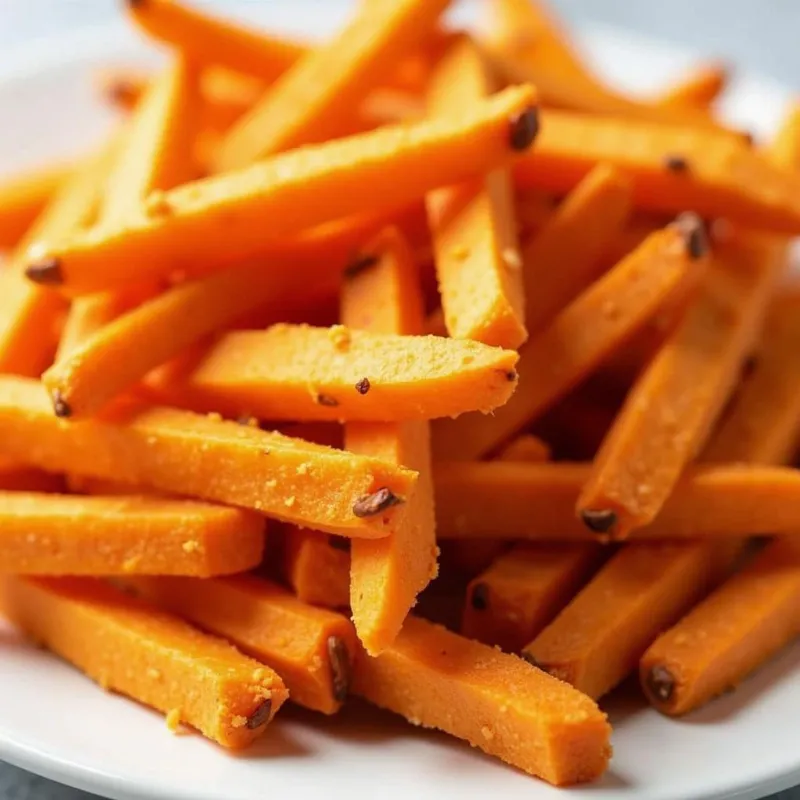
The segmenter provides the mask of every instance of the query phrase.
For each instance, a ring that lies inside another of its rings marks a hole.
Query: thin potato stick
[[[280,678],[269,668],[239,653],[232,645],[197,631],[186,623],[102,581],[89,578],[27,578],[5,575],[0,583],[0,602],[4,614],[30,637],[65,659],[105,688],[127,696],[167,714],[168,725],[186,723],[225,747],[237,749],[245,747],[261,735],[289,694]]]
[[[164,278],[179,268],[196,275],[198,263],[229,264],[264,251],[265,241],[287,236],[317,224],[380,208],[392,208],[413,202],[431,188],[458,181],[506,164],[534,142],[536,130],[535,94],[529,86],[507,89],[451,119],[388,127],[338,141],[302,148],[234,173],[193,182],[164,193],[157,208],[117,229],[97,229],[62,246],[36,248],[26,274],[33,280],[60,285],[66,293],[83,294],[150,278]]]
[[[623,538],[633,529],[653,521],[682,471],[704,445],[739,376],[740,369],[760,329],[780,263],[770,245],[742,242],[734,253],[732,248],[715,256],[700,294],[687,310],[683,319],[636,381],[594,461],[594,470],[580,497],[576,509],[587,525],[607,532],[613,528],[615,537]],[[753,252],[744,252],[749,244]]]
[[[199,63],[222,66],[234,71],[255,77],[266,83],[272,82],[309,52],[308,47],[302,43],[276,37],[208,15],[177,0],[128,0],[128,8],[131,18],[150,36],[171,46]]]
[[[328,715],[338,711],[347,696],[357,644],[352,624],[343,616],[307,605],[276,584],[256,577],[244,575],[203,581],[177,578],[136,578],[125,582],[154,604],[230,641],[244,652],[275,670],[285,683],[292,701]]]
[[[175,405],[206,411],[216,411],[234,417],[248,412],[264,419],[305,421],[324,420],[370,421],[387,422],[448,416],[475,410],[489,411],[506,402],[515,389],[517,353],[469,341],[426,336],[405,336],[364,332],[341,326],[323,329],[305,325],[277,324],[264,331],[235,331],[222,336],[188,375],[162,387],[164,399]],[[366,378],[369,391],[358,388]]]
[[[411,615],[393,645],[375,659],[363,654],[355,663],[353,691],[375,705],[399,713],[414,724],[445,731],[498,758],[556,785],[568,785],[596,779],[605,771],[610,754],[610,727],[604,713],[588,698],[516,657],[450,632],[440,626]]]
[[[95,413],[116,396],[139,381],[152,369],[178,355],[187,347],[242,317],[249,312],[269,306],[279,311],[301,291],[307,300],[318,293],[320,297],[334,294],[340,282],[339,275],[350,255],[349,248],[340,248],[337,273],[337,257],[332,246],[325,261],[315,253],[311,258],[299,256],[267,267],[259,261],[214,274],[197,281],[183,283],[121,315],[81,341],[80,345],[45,372],[42,378],[52,397],[67,405],[72,416],[77,418]]]
[[[408,511],[402,524],[397,526],[391,536],[380,542],[351,543],[350,604],[356,633],[369,655],[378,655],[394,641],[418,595],[438,573],[429,425],[424,420],[396,423],[350,423],[345,426],[345,449],[414,468],[420,474],[417,489],[408,504]],[[417,269],[409,245],[396,230],[388,229],[367,247],[377,255],[378,262],[346,280],[342,291],[341,318],[344,325],[376,333],[419,334],[423,326],[423,306]],[[373,379],[359,387],[358,391],[372,392]],[[366,319],[375,305],[378,313]],[[380,313],[384,307],[389,313]]]
[[[725,575],[739,546],[734,540],[721,548],[717,542],[698,542],[690,543],[631,543],[620,550],[541,633],[523,649],[523,656],[555,677],[567,682],[594,699],[602,697],[635,669],[641,656],[662,630],[676,621]]]
[[[25,234],[48,204],[55,194],[76,169],[76,165],[71,163],[55,163],[29,171],[3,178],[0,184],[0,249],[11,249],[17,246]]]
[[[437,536],[441,539],[525,539],[554,542],[596,540],[604,537],[591,531],[575,516],[574,506],[581,488],[591,471],[591,465],[563,463],[546,464],[437,462],[433,468],[437,514]],[[785,468],[704,465],[687,469],[653,523],[632,532],[631,540],[706,538],[737,538],[763,532],[796,535],[800,528],[800,471]]]
[[[136,212],[151,192],[163,191],[197,176],[197,168],[192,153],[200,102],[198,82],[199,71],[179,57],[151,85],[138,105],[124,133],[123,141],[110,172],[97,222],[98,226],[121,225]],[[63,369],[62,363],[84,339],[103,327],[126,309],[157,293],[160,287],[149,282],[145,287],[138,286],[126,295],[122,292],[108,292],[74,300],[65,323],[65,335],[60,342],[55,368]]]
[[[513,82],[529,82],[537,86],[546,105],[600,114],[613,114],[622,117],[638,118],[668,123],[679,123],[709,126],[713,124],[710,116],[702,110],[691,106],[667,105],[628,98],[604,85],[581,60],[559,24],[540,0],[496,0],[490,5],[493,12],[493,35],[489,44],[498,68]]]
[[[572,190],[539,231],[522,250],[523,280],[529,288],[526,306],[525,322],[531,334],[541,331],[549,322],[605,271],[601,256],[622,231],[630,212],[630,182],[622,172],[605,164],[599,164]]]
[[[709,109],[725,90],[730,79],[729,70],[725,64],[717,63],[710,63],[697,67],[686,76],[672,85],[665,91],[656,97],[656,102],[660,105],[668,107],[681,106],[691,106],[703,109]]]
[[[632,337],[675,292],[685,291],[686,282],[696,283],[702,271],[705,259],[704,250],[687,243],[686,235],[697,244],[700,236],[698,223],[692,219],[690,226],[693,233],[687,234],[686,226],[677,223],[649,237],[639,248],[580,295],[547,326],[521,348],[518,369],[520,374],[519,389],[506,405],[492,416],[438,421],[433,428],[436,457],[451,460],[470,460],[490,453],[561,398],[592,372],[616,348]]]
[[[68,425],[54,416],[47,393],[38,382],[4,375],[0,379],[0,455],[50,471],[105,478],[257,510],[285,521],[343,535],[377,537],[388,535],[405,514],[405,503],[414,489],[417,473],[378,460],[351,454],[231,422],[167,408],[133,408],[120,419],[95,419]]]
[[[642,658],[640,666],[641,684],[651,704],[662,713],[677,716],[695,709],[722,693],[735,687],[747,676],[800,634],[800,550],[795,542],[779,539],[767,545],[754,561],[732,577],[653,643]]]
[[[0,492],[0,563],[4,572],[46,575],[170,574],[203,577],[233,573],[253,568],[260,563],[264,547],[264,520],[256,514],[202,503],[137,496],[95,497],[19,492]]]
[[[777,168],[743,142],[716,131],[664,126],[646,122],[547,110],[541,114],[541,131],[534,150],[515,165],[515,176],[519,185],[563,193],[569,190],[599,162],[608,162],[628,173],[632,180],[633,201],[637,208],[674,214],[689,208],[707,218],[723,217],[747,226],[788,234],[800,233],[800,176]]]
[[[302,57],[269,88],[262,99],[233,126],[220,145],[214,165],[218,173],[240,168],[272,154],[327,140],[348,132],[349,118],[358,105],[405,53],[424,42],[434,30],[439,17],[451,0],[395,0],[390,3],[361,3],[350,23],[329,41],[321,44]]]
[[[58,336],[56,321],[65,308],[65,302],[59,295],[47,288],[34,285],[25,278],[27,250],[38,238],[59,239],[94,221],[105,178],[117,144],[115,139],[77,170],[61,187],[15,251],[9,262],[0,273],[0,373],[15,373],[28,376],[38,376],[50,361]]]
[[[545,628],[570,600],[600,563],[604,549],[597,543],[586,542],[566,544],[518,544],[500,556],[484,571],[470,582],[467,590],[460,632],[468,637],[510,652],[518,652]]]
[[[282,568],[284,579],[294,591],[299,600],[313,605],[336,609],[350,607],[350,554],[347,540],[333,537],[312,530],[292,528],[286,532]]]
[[[514,208],[513,190],[507,169],[495,170],[468,183],[439,189],[427,195],[426,201],[434,247],[437,277],[447,331],[451,337],[476,340],[492,345],[516,349],[527,337],[524,320],[525,296]],[[455,39],[435,69],[428,91],[428,110],[431,115],[447,118],[477,100],[491,95],[495,90],[495,80],[476,45],[468,36]]]

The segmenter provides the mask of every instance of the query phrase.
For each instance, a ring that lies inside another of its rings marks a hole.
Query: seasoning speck
[[[45,285],[59,285],[63,283],[63,275],[60,261],[55,258],[46,258],[39,261],[29,264],[25,270],[25,274],[28,279],[38,284]]]
[[[267,723],[269,720],[272,708],[272,702],[270,697],[266,697],[261,703],[246,720],[246,727],[251,730],[258,728]]]
[[[402,503],[404,501],[387,488],[383,487],[372,493],[361,497],[353,504],[353,512],[356,517],[363,518],[379,514],[386,510],[392,506]]]
[[[675,687],[675,678],[669,669],[662,665],[655,665],[649,670],[646,681],[647,687],[649,691],[655,699],[663,703],[669,702],[673,694]]]
[[[344,702],[348,695],[351,679],[351,669],[350,656],[344,640],[337,636],[330,636],[327,640],[327,650],[330,667],[333,697],[338,702]]]
[[[341,351],[345,351],[349,348],[352,339],[350,331],[346,326],[339,324],[337,325],[333,325],[329,330],[329,336],[335,348]]]
[[[301,475],[307,475],[309,472],[309,466],[307,462],[303,462],[297,466],[296,470],[296,474]]]
[[[685,212],[676,217],[675,224],[683,236],[687,252],[692,259],[696,260],[701,258],[707,254],[708,250],[708,239],[706,233],[705,226],[701,218],[696,214],[692,212]]]
[[[480,611],[486,610],[489,606],[489,590],[485,583],[476,583],[472,589],[470,597],[470,603],[473,609]]]
[[[607,509],[597,510],[587,509],[582,511],[580,515],[583,522],[592,532],[604,534],[608,533],[614,526],[617,522],[617,515],[613,510]]]
[[[71,416],[72,410],[68,403],[64,400],[63,396],[59,390],[52,391],[52,402],[55,415],[60,418],[67,418]]]
[[[534,141],[539,131],[539,119],[538,110],[535,106],[531,106],[514,116],[510,120],[510,126],[509,141],[512,148],[517,151],[522,151],[527,149]]]
[[[366,395],[369,391],[371,387],[371,383],[367,377],[364,377],[355,384],[355,388],[358,393],[362,395]]]
[[[296,500],[295,496],[290,496],[285,499],[284,504],[286,507],[291,508],[295,506]]]
[[[317,393],[315,397],[317,404],[328,407],[335,407],[339,405],[339,401],[335,398],[329,395],[322,393]]]
[[[674,154],[665,156],[663,162],[666,169],[671,172],[676,173],[684,173],[688,171],[688,161],[682,156]]]

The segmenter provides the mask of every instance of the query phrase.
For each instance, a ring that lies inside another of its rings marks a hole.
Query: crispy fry
[[[99,580],[87,578],[27,578],[5,575],[0,583],[3,613],[32,638],[65,659],[105,688],[125,695],[165,713],[177,712],[178,720],[199,730],[205,736],[228,748],[243,748],[260,736],[288,696],[284,684],[271,669],[239,653],[232,645],[201,633],[183,622]]]
[[[439,189],[427,195],[426,199],[434,246],[437,276],[447,331],[454,338],[471,339],[498,346],[516,349],[527,337],[524,320],[525,302],[522,267],[514,210],[513,192],[508,171],[503,169],[493,171],[468,183]],[[431,115],[445,117],[454,115],[477,100],[491,95],[495,89],[495,80],[476,45],[468,36],[455,38],[435,70],[428,91],[428,110]]]

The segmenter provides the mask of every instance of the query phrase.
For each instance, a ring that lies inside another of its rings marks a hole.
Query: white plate
[[[605,800],[687,800],[691,798],[757,798],[800,782],[800,749],[796,723],[800,716],[800,646],[784,654],[736,692],[683,721],[670,721],[619,693],[607,704],[615,729],[615,756],[608,776],[597,785],[569,791],[552,789],[443,735],[418,731],[390,716],[355,706],[332,720],[295,709],[283,710],[260,744],[243,755],[230,755],[198,736],[169,734],[160,716],[122,698],[105,694],[69,666],[21,641],[11,630],[0,626],[0,758],[59,781],[121,800],[239,800],[265,796],[280,798],[315,791],[326,800],[380,795],[383,800],[458,796],[462,800],[502,797],[506,800],[554,800],[580,795]],[[139,37],[122,25],[26,46],[25,52],[0,59],[0,174],[42,158],[83,149],[110,121],[92,96],[90,77],[96,65],[152,58]],[[591,29],[582,37],[601,71],[632,89],[653,90],[693,62],[690,56],[665,46],[604,29]],[[767,135],[779,118],[789,93],[772,83],[748,77],[740,81],[726,108],[731,120]],[[261,16],[280,29],[325,33],[342,18],[345,2],[259,3]]]

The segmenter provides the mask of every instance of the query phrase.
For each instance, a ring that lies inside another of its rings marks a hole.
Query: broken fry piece
[[[264,519],[255,514],[236,509],[189,501],[163,499],[140,496],[92,497],[24,492],[0,492],[0,563],[4,572],[24,574],[55,575],[173,574],[205,577],[243,571],[259,565],[264,548]]]
[[[264,730],[288,696],[282,681],[270,668],[239,653],[232,645],[197,631],[178,618],[170,616],[100,580],[88,578],[27,578],[4,575],[0,583],[3,614],[32,638],[75,666],[103,687],[125,695],[167,714],[177,710],[178,721],[189,725],[226,748],[240,749],[255,740]]]
[[[575,593],[601,562],[603,549],[599,544],[588,542],[558,545],[519,544],[500,556],[484,571],[470,582],[467,590],[460,633],[468,637],[510,652],[518,652],[536,636],[572,598]]]
[[[283,576],[299,600],[312,605],[335,609],[350,607],[350,551],[348,540],[305,529],[289,528],[285,537],[283,559]]]
[[[592,468],[590,464],[565,462],[548,464],[437,462],[433,468],[437,514],[437,536],[441,539],[526,539],[557,542],[613,538],[613,527],[607,532],[599,531],[601,518],[593,531],[574,515],[575,502]],[[800,520],[800,471],[781,467],[704,465],[688,468],[676,484],[670,496],[653,522],[634,531],[630,539],[724,539],[749,536],[755,532],[796,534]]]
[[[569,785],[595,779],[605,771],[610,754],[610,727],[605,716],[589,698],[515,657],[447,631],[442,627],[410,615],[394,643],[376,659],[363,654],[355,662],[353,691],[375,705],[402,715],[414,724],[443,730],[500,759],[556,785]]]
[[[416,469],[420,477],[403,522],[382,542],[364,546],[351,542],[350,605],[357,634],[367,652],[375,656],[392,644],[420,593],[437,574],[437,559],[429,426],[423,419],[398,423],[348,423],[345,427],[345,449]],[[397,231],[388,229],[369,244],[368,251],[376,254],[377,262],[345,281],[342,293],[342,322],[350,328],[364,321],[373,305],[391,312],[368,320],[364,330],[377,333],[419,334],[424,326],[423,303],[417,268],[408,244]],[[373,392],[381,383],[368,376],[357,392]]]
[[[309,227],[377,208],[393,208],[412,202],[435,186],[452,183],[506,164],[534,141],[535,95],[530,87],[509,88],[449,120],[428,120],[411,125],[388,126],[375,131],[292,151],[239,171],[192,182],[164,193],[158,205],[170,213],[162,213],[156,208],[121,227],[96,229],[61,246],[35,250],[26,274],[33,280],[55,282],[67,293],[83,294],[150,278],[160,279],[180,268],[197,275],[203,264],[229,264],[264,251],[265,241],[288,236]]]
[[[800,550],[793,541],[777,540],[768,545],[756,558],[695,607],[679,622],[656,640],[642,657],[640,668],[641,685],[652,705],[661,712],[673,716],[684,714],[702,705],[718,695],[737,686],[740,682],[800,633]]]
[[[594,461],[594,471],[578,500],[577,510],[589,527],[597,515],[610,519],[616,537],[623,538],[633,529],[653,521],[686,464],[704,444],[739,375],[740,369],[760,328],[780,263],[769,243],[752,243],[748,252],[745,243],[739,243],[735,255],[721,254],[715,257],[698,297],[691,303],[679,325],[637,379]],[[604,533],[610,529],[603,520]]]
[[[76,169],[76,165],[69,163],[57,163],[4,178],[0,182],[0,249],[13,249],[19,242],[60,188]]]
[[[692,245],[682,223],[676,223],[650,236],[639,248],[586,290],[543,329],[520,349],[519,374],[519,389],[506,405],[492,416],[466,416],[461,419],[438,421],[433,427],[434,451],[440,458],[450,460],[470,460],[489,454],[567,393],[586,377],[616,348],[634,335],[665,301],[676,292],[686,290],[686,282],[693,284],[699,280],[706,254]],[[692,232],[697,223],[692,220]]]
[[[530,287],[526,303],[526,324],[531,334],[540,331],[561,311],[604,272],[603,253],[621,234],[630,212],[630,182],[623,173],[605,164],[599,164],[575,187],[523,249],[522,258],[525,285]]]
[[[512,188],[508,170],[495,170],[468,183],[439,189],[427,195],[426,201],[433,240],[437,275],[446,327],[450,337],[470,339],[508,348],[517,348],[527,337],[524,320],[525,296]],[[479,99],[490,96],[496,89],[495,80],[475,43],[467,36],[455,38],[437,66],[428,89],[428,110],[431,115],[447,118]]]
[[[637,208],[674,214],[690,209],[707,219],[722,217],[746,226],[787,234],[800,233],[800,176],[776,167],[739,138],[715,131],[608,117],[598,117],[548,109],[541,114],[541,131],[534,150],[515,164],[515,177],[520,185],[562,193],[568,191],[600,161],[612,164],[628,174],[632,181],[633,201]]]
[[[256,510],[278,519],[342,535],[385,537],[405,514],[405,501],[412,495],[417,473],[373,458],[351,454],[214,417],[159,407],[133,407],[117,419],[95,419],[69,424],[55,416],[45,390],[38,382],[4,375],[0,379],[0,455],[50,471],[107,478]]]
[[[515,389],[517,353],[472,342],[435,337],[374,334],[341,326],[330,328],[280,324],[263,331],[237,331],[224,335],[185,378],[163,388],[164,396],[173,403],[234,416],[249,412],[265,419],[312,420],[387,421],[436,418],[476,410],[488,411],[506,402]]]
[[[641,656],[662,630],[670,625],[697,602],[730,568],[732,556],[739,550],[736,541],[722,549],[717,542],[671,543],[630,543],[618,552],[577,595],[552,622],[523,649],[523,656],[555,677],[567,682],[594,699],[602,697],[635,669]]]
[[[274,670],[286,684],[291,700],[308,708],[328,714],[337,712],[347,697],[357,645],[352,624],[342,615],[307,605],[276,584],[253,576],[240,576],[201,581],[176,578],[136,578],[126,582],[152,603],[230,641],[241,650]]]

